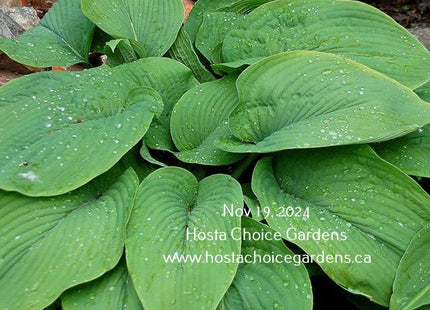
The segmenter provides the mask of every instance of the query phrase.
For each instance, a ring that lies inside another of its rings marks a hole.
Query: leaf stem
[[[259,154],[251,154],[242,161],[234,170],[231,175],[232,177],[236,179],[236,180],[240,178],[241,176],[253,162],[257,159],[258,155]]]

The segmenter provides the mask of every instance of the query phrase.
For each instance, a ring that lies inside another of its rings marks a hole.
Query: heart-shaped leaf
[[[35,67],[67,66],[78,63],[83,63],[88,62],[89,51],[94,30],[94,24],[83,15],[80,8],[80,0],[59,0],[49,11],[37,26],[30,29],[22,35],[17,40],[9,40],[0,38],[0,50],[7,54],[11,58],[18,62]]]
[[[285,149],[308,148],[382,141],[407,134],[430,122],[430,105],[422,100],[409,89],[397,82],[379,73],[360,64],[332,54],[306,51],[299,51],[279,54],[265,59],[251,66],[240,75],[237,82],[240,103],[230,116],[229,125],[233,134],[240,139],[224,138],[215,144],[224,150],[232,152],[246,152],[267,153]]]
[[[132,169],[123,171],[116,165],[112,170],[77,191],[53,198],[31,198],[16,193],[0,191],[0,300],[3,309],[42,309],[54,301],[66,289],[98,277],[116,265],[123,251],[126,226],[133,204],[138,184],[138,178]]]
[[[271,208],[271,215],[265,218],[272,228],[280,232],[310,255],[321,256],[317,262],[334,281],[352,292],[368,296],[372,300],[379,304],[388,306],[392,291],[392,287],[398,265],[402,256],[413,237],[430,219],[430,197],[421,187],[405,174],[380,158],[366,145],[313,150],[298,150],[279,153],[272,158],[262,159],[255,168],[252,183],[252,187],[262,206]],[[305,216],[305,210],[309,210],[309,216]]]
[[[430,223],[417,233],[417,234],[412,240],[407,249],[399,265],[394,285],[393,294],[391,298],[391,304],[390,309],[395,310],[411,310],[416,309],[421,306],[430,304],[430,263],[429,259],[430,255]]]
[[[312,291],[309,276],[305,268],[300,262],[296,263],[291,260],[296,255],[284,245],[282,241],[270,240],[258,240],[243,240],[241,256],[248,258],[249,263],[245,262],[240,264],[234,280],[217,309],[220,310],[242,310],[265,309],[281,309],[312,310]],[[242,218],[242,228],[252,234],[260,234],[269,232],[273,235],[274,232],[269,228],[249,218],[246,217]],[[270,261],[272,257],[276,257],[277,261]],[[286,263],[284,259],[289,259],[291,263]]]
[[[224,165],[229,164],[241,159],[243,155],[233,154],[218,149],[213,145],[216,139],[229,133],[228,120],[228,116],[238,104],[238,98],[235,84],[237,76],[229,76],[222,79],[202,84],[191,89],[185,93],[174,107],[171,118],[171,130],[172,138],[179,152],[175,154],[177,158],[185,162],[207,165]]]
[[[147,86],[155,88],[164,99],[181,90],[180,87],[194,81],[189,70],[178,62],[163,58],[147,58],[137,62],[112,68],[102,67],[77,73],[61,72],[44,72],[12,81],[0,89],[0,158],[4,163],[0,169],[0,188],[7,190],[15,190],[31,196],[45,196],[61,194],[77,188],[110,168],[141,139],[148,129],[154,115],[162,113],[162,100],[157,92]],[[171,89],[168,84],[179,89]]]
[[[93,310],[122,309],[139,310],[144,310],[137,295],[126,267],[125,261],[120,261],[120,263],[112,270],[95,280],[81,285],[66,291],[61,298],[62,302],[62,308],[65,310],[80,310],[89,308]]]
[[[224,175],[212,175],[199,182],[190,172],[181,168],[167,167],[153,172],[144,180],[139,189],[127,232],[126,249],[127,264],[138,294],[145,309],[149,310],[190,309],[210,310],[215,308],[231,283],[236,272],[238,264],[233,262],[211,261],[235,253],[240,253],[240,232],[240,217],[223,216],[224,204],[234,211],[242,209],[242,195],[240,185],[231,177]],[[231,237],[234,232],[236,237]]]
[[[337,54],[364,64],[412,88],[422,85],[430,79],[430,54],[424,46],[406,30],[385,14],[373,7],[357,1],[330,0],[279,0],[262,5],[249,14],[239,28],[232,28],[223,42],[222,49],[223,61],[228,62],[271,55],[283,52],[297,50],[312,50]]]
[[[82,9],[85,15],[104,31],[116,38],[123,38],[132,40],[140,44],[145,51],[147,56],[163,56],[174,42],[181,26],[184,16],[184,8],[180,0],[129,0],[125,1],[121,0],[82,0]]]

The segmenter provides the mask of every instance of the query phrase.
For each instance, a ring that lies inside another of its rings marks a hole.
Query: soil
[[[430,0],[361,0],[367,3],[378,8],[386,13],[403,26],[407,28],[419,26],[421,27],[430,26]]]

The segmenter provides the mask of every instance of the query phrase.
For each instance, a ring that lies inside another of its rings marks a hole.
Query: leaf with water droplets
[[[211,0],[200,0],[195,3],[192,9],[186,23],[185,24],[185,28],[190,37],[191,41],[194,43],[197,33],[205,15],[212,12],[216,12],[218,9],[226,7],[238,1],[239,0],[219,0],[215,1]]]
[[[9,40],[0,38],[0,50],[7,54],[11,58],[18,62],[35,67],[67,66],[79,63],[84,63],[88,62],[88,56],[95,25],[82,14],[80,7],[80,0],[59,0],[49,11],[38,25],[32,28],[15,40]]]
[[[62,309],[67,310],[80,310],[84,309],[99,310],[144,310],[134,288],[132,281],[126,268],[125,260],[121,260],[115,268],[97,279],[73,288],[65,292],[61,297],[62,303]]]
[[[85,15],[104,31],[115,38],[122,38],[132,40],[140,44],[146,52],[146,56],[163,56],[174,42],[182,24],[184,16],[184,8],[181,0],[82,0],[82,9]]]
[[[233,12],[213,12],[205,15],[201,26],[197,35],[195,44],[197,49],[212,63],[217,63],[222,62],[221,48],[223,39],[232,28],[236,28],[242,21],[243,23],[244,16]]]
[[[425,305],[430,305],[430,224],[427,224],[423,229],[418,232],[409,245],[399,264],[395,281],[393,287],[393,293],[390,304],[390,309],[395,310],[413,310]]]
[[[241,255],[248,257],[276,257],[279,262],[253,262],[240,264],[237,272],[232,284],[224,296],[217,309],[218,310],[244,310],[265,309],[279,309],[312,310],[312,290],[309,276],[303,264],[293,262],[287,263],[281,260],[287,257],[294,257],[295,254],[286,247],[281,240],[248,240],[243,241]],[[242,220],[242,227],[248,232],[252,234],[258,234],[270,232],[273,234],[273,230],[245,216]]]
[[[238,104],[238,99],[235,84],[237,76],[229,76],[222,79],[206,83],[196,86],[183,95],[174,107],[170,121],[172,138],[179,152],[175,154],[177,158],[184,162],[201,164],[206,165],[225,165],[240,160],[243,156],[222,151],[214,146],[214,141],[218,138],[223,136],[229,133],[228,121],[228,117],[231,112]]]
[[[396,166],[409,175],[424,177],[430,177],[430,126],[426,126],[416,131],[403,137],[402,137],[382,143],[372,145],[379,156]]]
[[[266,218],[271,228],[286,234],[287,240],[296,244],[311,256],[323,253],[324,259],[332,255],[332,261],[317,261],[326,274],[337,283],[351,292],[367,296],[376,303],[387,306],[392,292],[392,287],[400,259],[414,236],[430,219],[430,197],[421,187],[405,174],[377,156],[368,146],[363,145],[309,150],[297,150],[278,153],[272,158],[266,158],[259,161],[253,173],[252,188],[262,206],[270,206],[273,215]],[[301,209],[299,216],[276,216],[289,205],[296,212]],[[303,216],[305,208],[309,208],[309,216]]]
[[[184,169],[175,167],[166,167],[158,170],[149,175],[140,186],[127,231],[126,248],[127,265],[139,296],[145,309],[177,309],[214,310],[234,278],[238,264],[233,262],[218,261],[227,255],[240,253],[240,217],[232,216],[223,216],[224,205],[236,212],[241,210],[243,205],[240,185],[228,175],[212,175],[198,182],[194,175]],[[181,262],[175,261],[183,255],[201,259],[200,263],[193,261]],[[235,232],[233,240],[231,232]]]
[[[240,103],[230,116],[229,125],[234,137],[226,137],[215,141],[215,145],[226,151],[265,153],[288,149],[309,148],[383,141],[404,135],[430,123],[430,105],[422,100],[409,89],[397,82],[373,70],[353,61],[331,54],[307,51],[297,51],[278,54],[267,58],[251,66],[240,75],[237,82]]]
[[[328,0],[282,0],[270,2],[259,7],[249,14],[239,27],[230,31],[222,43],[222,53],[223,61],[230,62],[273,55],[282,52],[298,50],[311,50],[332,53],[357,61],[394,79],[409,87],[414,88],[421,85],[430,79],[430,53],[419,41],[406,30],[385,14],[373,7],[357,1]]]
[[[389,162],[395,165],[407,174],[423,177],[430,177],[430,126],[425,126],[412,133],[402,137],[382,143],[376,144],[372,146],[378,154],[380,156]],[[415,90],[415,92],[424,100],[430,103],[430,82]]]
[[[196,83],[189,69],[174,60],[163,58],[146,58],[136,62],[112,68],[102,67],[77,73],[69,72],[43,72],[15,80],[0,88],[0,159],[2,163],[0,170],[0,189],[17,191],[32,196],[47,196],[61,194],[77,188],[110,168],[145,135],[155,115],[161,114],[163,103],[178,95],[182,88]]]
[[[133,204],[138,185],[138,179],[132,168],[125,170],[118,165],[108,172],[87,185],[73,192],[58,197],[40,198],[27,197],[16,193],[0,191],[0,297],[2,309],[43,309],[59,297],[62,292],[71,287],[98,277],[115,266],[119,260],[123,251],[126,226]]]

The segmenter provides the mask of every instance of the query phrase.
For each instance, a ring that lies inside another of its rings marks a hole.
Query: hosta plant
[[[317,297],[326,291],[314,279],[321,278],[343,297],[344,308],[408,310],[430,308],[430,185],[430,54],[421,43],[384,13],[361,2],[344,0],[198,0],[184,25],[184,9],[181,0],[59,0],[38,25],[15,40],[0,39],[0,50],[19,63],[39,68],[64,67],[80,63],[85,70],[59,72],[46,70],[11,81],[0,88],[0,310],[65,309],[197,310],[324,309]],[[101,53],[108,62],[96,68],[90,60]]]

